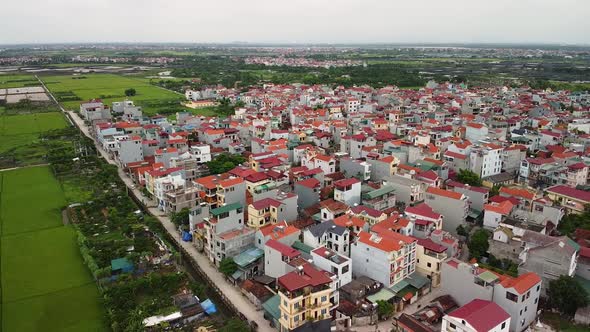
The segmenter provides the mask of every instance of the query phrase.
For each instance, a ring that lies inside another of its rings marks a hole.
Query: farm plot
[[[138,105],[143,107],[144,113],[151,115],[158,113],[164,113],[180,109],[180,102],[185,98],[181,95],[155,86],[144,80],[131,77],[109,74],[87,74],[83,75],[55,76],[46,76],[42,78],[48,88],[66,109],[78,110],[81,102],[92,99],[102,99],[103,103],[110,104],[115,101],[121,101],[127,98],[131,99]],[[135,96],[126,97],[125,90],[133,88],[136,92]]]
[[[103,311],[96,286],[80,255],[74,229],[63,225],[60,210],[66,203],[63,192],[48,167],[31,167],[1,173],[0,210],[2,235],[0,243],[1,250],[2,314],[2,329],[6,331],[79,331],[99,331],[106,330]]]

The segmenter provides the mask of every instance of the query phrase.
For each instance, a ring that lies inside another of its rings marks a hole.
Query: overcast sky
[[[381,42],[390,43],[477,43],[481,42],[590,44],[590,0],[342,0],[3,0],[0,9],[0,43],[105,42],[229,42],[237,41],[254,42],[343,43]]]

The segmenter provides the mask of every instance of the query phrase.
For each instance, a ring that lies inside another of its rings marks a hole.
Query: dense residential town
[[[215,105],[223,99],[236,106],[234,114],[226,118],[195,115],[183,111],[171,116],[147,116],[130,100],[106,104],[97,99],[81,103],[79,111],[99,146],[109,155],[162,214],[176,216],[188,212],[188,222],[179,224],[177,231],[213,265],[223,271],[232,266],[226,278],[239,289],[278,331],[375,330],[371,326],[383,320],[396,331],[525,331],[539,323],[539,304],[547,295],[549,282],[565,275],[590,283],[590,233],[580,229],[569,237],[557,231],[563,217],[583,213],[590,202],[589,180],[590,150],[590,94],[500,86],[483,88],[431,81],[417,91],[388,86],[382,88],[292,84],[282,85],[267,84],[244,91],[215,85],[185,92],[187,100]],[[489,247],[479,256],[468,243],[482,230],[489,234]],[[512,261],[516,270],[498,267],[492,260]],[[587,323],[590,311],[580,309],[575,318]],[[219,159],[221,166],[211,167]]]
[[[317,60],[301,57],[284,57],[249,57],[244,59],[245,64],[261,64],[267,66],[279,66],[302,67],[307,67],[311,68],[320,67],[326,68],[335,67],[342,67],[357,66],[362,64],[361,61],[355,60]]]

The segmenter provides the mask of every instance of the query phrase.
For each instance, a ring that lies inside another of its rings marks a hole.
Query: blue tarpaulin
[[[206,301],[201,302],[201,306],[206,313],[210,315],[216,313],[217,311],[215,304],[209,299],[205,300]]]
[[[186,242],[188,242],[192,241],[192,235],[188,232],[184,231],[182,234],[182,240]]]

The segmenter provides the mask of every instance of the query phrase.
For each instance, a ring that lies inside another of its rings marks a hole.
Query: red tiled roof
[[[531,288],[541,282],[540,278],[537,274],[532,272],[528,272],[519,276],[515,278],[507,278],[501,282],[501,285],[506,288],[514,288],[519,294],[523,294],[527,292]]]
[[[337,226],[348,227],[353,226],[358,227],[362,227],[365,225],[365,221],[355,216],[349,215],[350,214],[346,214],[336,218],[333,220],[334,224],[339,225]]]
[[[293,271],[284,275],[284,276],[278,278],[278,283],[287,290],[291,292],[296,291],[305,287],[311,286],[315,287],[326,284],[330,284],[331,280],[325,272],[317,269],[310,264],[305,264],[301,267],[304,268],[302,272],[297,271]]]
[[[310,178],[298,182],[295,184],[300,185],[309,188],[315,188],[319,186],[320,184],[319,180],[318,180],[315,178]]]
[[[386,230],[382,230],[377,234],[373,234],[362,231],[358,233],[358,241],[365,244],[385,252],[399,251],[402,247],[401,243],[408,244],[414,242],[415,240],[407,236],[391,231]]]
[[[277,207],[281,205],[282,204],[281,202],[271,198],[264,198],[252,203],[252,206],[257,210],[265,209],[266,208],[272,206]]]
[[[244,182],[245,181],[241,178],[232,178],[234,179],[229,179],[222,181],[218,182],[221,187],[230,187]]]
[[[502,215],[509,215],[514,205],[508,200],[506,200],[500,203],[498,203],[484,204],[484,210],[489,211],[495,212]]]
[[[284,221],[275,224],[271,224],[260,228],[259,230],[265,237],[270,236],[272,240],[277,240],[284,237],[294,233],[301,231],[299,229],[291,225],[289,225]]]
[[[566,196],[586,202],[590,202],[590,192],[585,191],[573,188],[563,185],[556,185],[558,186],[551,187],[545,190],[550,193],[554,193]]]
[[[359,182],[361,181],[355,178],[347,178],[349,179],[344,179],[336,181],[334,183],[335,186],[341,188],[348,186],[350,186],[357,183],[361,183]]]
[[[433,251],[439,253],[445,252],[448,249],[444,246],[439,244],[432,241],[432,240],[428,238],[424,239],[420,238],[416,238],[417,242],[417,244],[431,251]]]
[[[366,214],[374,218],[376,218],[380,217],[383,213],[384,212],[369,207],[362,205],[360,205],[355,207],[351,207],[350,209],[353,213],[357,215],[362,214]]]
[[[467,158],[467,156],[463,154],[458,153],[451,151],[446,151],[444,155],[446,156],[455,158],[463,160]]]
[[[294,258],[295,257],[300,256],[301,253],[297,250],[293,248],[275,240],[271,239],[266,242],[266,246],[270,247],[279,252],[284,256],[286,256],[290,258]]]
[[[535,193],[530,192],[524,189],[507,187],[503,187],[500,189],[500,193],[503,193],[512,196],[520,197],[525,198],[531,200],[535,197]]]
[[[438,219],[442,216],[441,215],[433,211],[433,209],[425,203],[421,203],[417,205],[412,207],[412,206],[406,208],[405,211],[406,214],[412,214],[418,216],[420,216],[432,219]]]
[[[500,306],[493,302],[480,299],[475,299],[449,314],[452,317],[467,321],[477,332],[484,332],[491,331],[492,329],[510,318],[510,315],[503,310]]]

